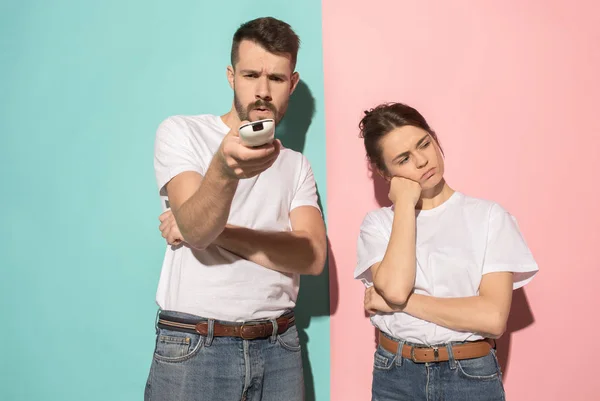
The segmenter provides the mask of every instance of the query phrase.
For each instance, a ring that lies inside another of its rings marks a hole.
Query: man
[[[227,76],[234,93],[232,109],[224,115],[173,116],[165,120],[156,131],[155,168],[160,194],[168,197],[170,210],[161,215],[161,231],[171,245],[166,252],[156,298],[160,310],[157,326],[156,347],[146,387],[145,400],[263,400],[302,400],[304,394],[300,346],[293,313],[301,274],[318,275],[323,271],[326,255],[326,241],[324,224],[317,202],[316,186],[310,165],[302,154],[282,147],[279,141],[256,148],[245,147],[240,141],[238,127],[245,122],[271,118],[278,124],[285,114],[290,97],[299,81],[299,74],[294,70],[300,40],[287,23],[271,18],[260,18],[241,25],[234,35]]]

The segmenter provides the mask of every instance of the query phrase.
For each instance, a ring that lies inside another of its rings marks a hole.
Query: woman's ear
[[[389,183],[391,180],[391,176],[386,172],[378,168],[377,167],[377,172],[385,181]]]

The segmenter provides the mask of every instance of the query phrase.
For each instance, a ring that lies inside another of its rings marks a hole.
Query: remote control
[[[163,212],[164,212],[170,209],[170,204],[167,196],[160,195],[161,205],[161,207]]]
[[[273,119],[265,119],[245,124],[239,127],[239,134],[242,142],[245,146],[252,147],[256,147],[271,143],[274,139],[274,132],[275,124]]]

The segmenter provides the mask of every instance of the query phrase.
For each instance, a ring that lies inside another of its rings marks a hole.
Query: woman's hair
[[[359,123],[360,137],[364,139],[364,144],[368,160],[374,166],[380,170],[386,172],[387,170],[382,155],[382,151],[379,145],[381,139],[390,132],[395,129],[405,126],[412,126],[420,128],[427,131],[441,149],[436,133],[430,127],[423,116],[415,109],[407,105],[400,103],[385,103],[365,112],[365,115]]]

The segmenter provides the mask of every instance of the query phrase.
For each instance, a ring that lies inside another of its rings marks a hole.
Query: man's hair
[[[240,43],[244,40],[249,40],[255,42],[269,52],[275,54],[290,54],[292,63],[292,71],[295,67],[297,58],[297,54],[300,46],[300,39],[292,29],[290,25],[280,20],[270,17],[262,17],[247,22],[241,25],[234,34],[231,52],[231,64],[234,69],[239,57],[239,49]]]

